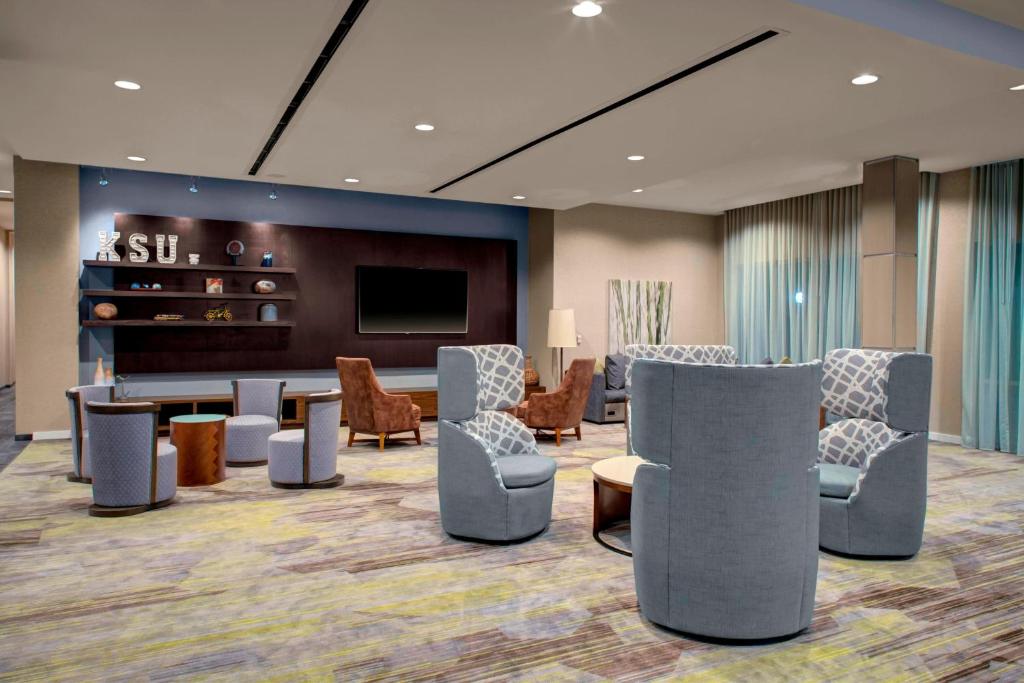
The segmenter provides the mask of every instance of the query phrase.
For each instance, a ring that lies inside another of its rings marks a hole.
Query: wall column
[[[862,347],[867,348],[914,351],[916,343],[917,294],[917,240],[918,200],[920,184],[918,160],[906,157],[892,156],[863,163],[861,246],[862,250],[860,295]]]
[[[14,157],[15,223],[17,230],[17,256],[15,260],[15,345],[17,349],[16,370],[16,433],[20,435],[69,430],[69,417],[64,391],[78,383],[78,312],[80,259],[79,252],[79,171],[76,165],[31,161]]]

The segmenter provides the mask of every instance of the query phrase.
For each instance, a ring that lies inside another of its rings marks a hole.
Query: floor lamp
[[[559,348],[559,373],[557,381],[561,382],[563,374],[564,348],[576,348],[577,340],[573,309],[550,309],[549,314],[548,335],[547,346],[553,348]]]

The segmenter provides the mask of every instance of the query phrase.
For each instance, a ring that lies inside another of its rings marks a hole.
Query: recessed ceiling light
[[[526,196],[519,194],[517,194],[512,196],[513,201],[514,200],[525,200]]]
[[[359,183],[361,179],[355,178],[353,178],[349,177],[351,178],[346,178],[345,177],[344,182],[349,183]]]
[[[572,12],[575,16],[583,18],[590,18],[599,15],[602,11],[602,7],[591,0],[584,0],[579,2],[573,7]]]
[[[113,83],[116,87],[127,90],[141,90],[141,84],[132,81],[124,80],[118,80]]]
[[[0,190],[0,194],[10,194],[13,192],[10,190]]]
[[[642,188],[637,188],[632,190],[633,193],[641,193],[645,190]]]
[[[872,84],[878,81],[879,77],[873,74],[862,74],[850,80],[853,85],[863,85]]]
[[[645,155],[629,155],[628,157],[627,155],[627,160],[632,161],[641,161],[645,159]]]
[[[145,162],[146,158],[142,156],[132,155],[130,156],[126,156],[127,160],[135,162]]]
[[[1013,91],[1024,91],[1024,83],[1021,84],[1016,86],[1011,87],[1010,90]]]
[[[432,131],[435,129],[434,125],[427,123],[419,123],[414,126],[415,130],[426,132]]]

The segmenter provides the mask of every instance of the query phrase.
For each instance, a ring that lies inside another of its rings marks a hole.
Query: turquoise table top
[[[226,419],[226,415],[220,414],[191,414],[172,417],[169,422],[178,423],[189,423],[187,424],[198,423],[213,422]]]

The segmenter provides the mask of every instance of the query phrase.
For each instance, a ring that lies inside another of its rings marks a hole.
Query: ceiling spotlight
[[[879,77],[873,74],[862,74],[852,79],[851,83],[855,85],[863,85],[872,84],[878,81]]]
[[[519,194],[517,194],[512,196],[513,201],[514,200],[525,200],[526,196]]]
[[[141,85],[135,82],[126,80],[118,80],[114,82],[115,86],[122,89],[129,90],[133,91],[141,89]]]
[[[278,194],[276,190],[276,186],[272,186],[271,190],[268,195],[269,200],[277,200],[278,198]]]
[[[109,186],[109,181],[105,173],[105,168],[101,172],[101,176],[98,182],[99,186],[104,187]]]
[[[361,179],[355,178],[353,178],[349,177],[351,178],[346,178],[345,177],[344,182],[349,183],[359,183]]]
[[[126,157],[128,161],[139,162],[145,162],[146,158],[142,156],[132,155]]]
[[[632,161],[641,161],[645,159],[645,155],[629,155],[628,157],[627,155],[627,160]]]
[[[419,123],[414,126],[414,128],[419,131],[426,132],[432,131],[435,129],[434,125],[427,123]]]
[[[191,193],[198,193],[199,189],[197,185],[197,178],[192,176],[188,191]]]
[[[590,18],[599,15],[602,11],[602,7],[591,0],[584,0],[579,2],[573,7],[572,12],[575,16],[583,18]]]
[[[632,190],[633,193],[641,193],[645,190],[642,188],[637,188]]]
[[[1012,91],[1024,91],[1024,83],[1022,83],[1022,84],[1008,88]]]

